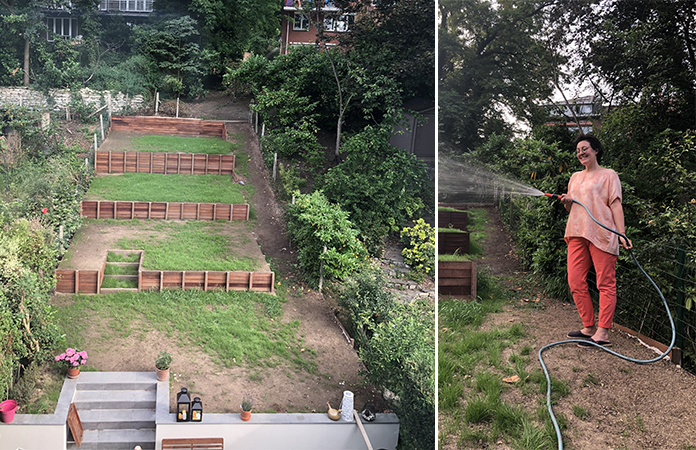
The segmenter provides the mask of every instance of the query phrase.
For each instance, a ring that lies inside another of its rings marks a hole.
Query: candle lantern
[[[182,422],[190,420],[190,413],[191,405],[190,398],[186,387],[182,387],[180,392],[177,395],[177,422]]]
[[[199,397],[195,397],[193,400],[191,408],[191,421],[196,422],[201,422],[202,420],[202,415],[203,411],[201,399]]]

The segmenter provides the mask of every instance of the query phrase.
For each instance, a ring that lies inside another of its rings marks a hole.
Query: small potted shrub
[[[250,421],[251,412],[253,405],[253,398],[249,396],[244,396],[240,408],[241,408],[240,417],[242,421]]]
[[[165,351],[161,351],[158,356],[155,363],[157,374],[157,381],[167,381],[169,377],[169,372],[172,361],[172,357],[169,353]]]
[[[80,366],[86,364],[87,358],[87,351],[81,351],[71,348],[67,348],[65,352],[58,355],[54,358],[56,362],[67,368],[68,375],[67,376],[72,379],[78,377],[80,372]]]

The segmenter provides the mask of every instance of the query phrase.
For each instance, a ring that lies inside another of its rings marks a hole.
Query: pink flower
[[[75,354],[76,352],[76,350],[71,348],[68,348],[65,353],[66,355],[71,356]]]
[[[48,208],[43,208],[42,211],[43,214],[46,214],[48,210],[46,209]]]
[[[79,365],[76,361],[71,364],[74,366],[78,366]]]

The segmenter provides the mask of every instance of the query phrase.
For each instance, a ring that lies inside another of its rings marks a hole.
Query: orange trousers
[[[617,256],[601,251],[585,238],[577,237],[570,237],[566,240],[568,244],[567,265],[568,281],[573,298],[584,326],[592,328],[595,324],[595,314],[586,279],[590,269],[594,264],[596,275],[596,281],[599,292],[599,315],[598,326],[609,329],[612,327],[614,314],[616,306],[616,266]]]

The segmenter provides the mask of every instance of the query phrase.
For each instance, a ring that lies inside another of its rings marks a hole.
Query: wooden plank
[[[164,438],[162,441],[162,450],[224,450],[224,442],[223,438]]]
[[[67,418],[67,423],[76,445],[78,447],[80,446],[84,436],[83,426],[80,419],[75,406],[72,402],[69,407]]]

